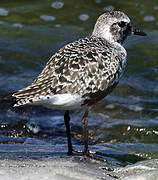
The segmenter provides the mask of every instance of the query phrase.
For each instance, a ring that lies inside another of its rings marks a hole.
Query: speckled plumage
[[[104,14],[99,17],[95,25],[93,32],[91,36],[86,38],[80,39],[74,42],[67,44],[53,55],[41,73],[35,81],[29,86],[13,94],[13,95],[17,100],[16,106],[28,104],[34,104],[43,105],[50,108],[65,109],[69,110],[70,109],[80,108],[84,105],[92,105],[112,91],[112,90],[117,84],[124,71],[126,63],[126,51],[123,47],[122,44],[125,38],[132,33],[131,25],[130,24],[130,20],[124,13],[117,11],[113,11]]]
[[[115,83],[117,83],[123,71],[125,65],[125,61],[126,53],[121,46],[115,47],[111,44],[101,38],[93,37],[78,40],[65,46],[52,56],[50,60],[42,72],[39,76],[31,85],[26,88],[21,90],[13,95],[18,99],[17,105],[29,104],[34,102],[38,103],[38,100],[40,103],[40,97],[43,96],[48,97],[52,96],[56,94],[64,94],[66,93],[75,94],[89,98],[88,96],[92,94],[97,92],[104,91]]]

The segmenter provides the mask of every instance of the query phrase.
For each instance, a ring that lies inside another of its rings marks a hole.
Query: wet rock
[[[156,20],[154,19],[156,18],[152,15],[148,15],[144,17],[144,21],[149,22]]]
[[[87,14],[81,14],[80,16],[79,14],[79,19],[82,21],[87,21],[89,19],[89,15]]]
[[[0,25],[6,23],[4,21],[0,21]]]
[[[145,14],[145,10],[142,10],[141,9],[140,14],[143,14],[141,15]]]
[[[52,3],[51,6],[52,8],[59,9],[63,7],[64,6],[64,2],[58,1],[56,1]]]
[[[99,0],[95,0],[96,3],[101,3],[103,1]]]
[[[153,8],[154,10],[158,10],[158,6],[154,6]]]
[[[138,105],[129,105],[127,106],[129,110],[132,110],[136,112],[139,112],[143,110],[143,107],[142,107]]]
[[[56,17],[54,16],[44,15],[40,15],[40,18],[45,21],[52,21],[56,20]]]
[[[14,159],[10,158],[0,160],[0,180],[10,180],[14,179],[19,180],[28,180],[26,179],[33,180],[45,179],[62,180],[71,180],[69,179],[78,180],[101,180],[105,179],[110,180],[114,180],[118,179],[123,180],[150,180],[157,179],[158,175],[158,159],[147,160],[135,163],[135,164],[124,167],[118,167],[107,164],[107,162],[97,161],[96,160],[78,156],[72,157],[64,157],[44,158],[40,158],[32,159],[28,158],[22,159]]]
[[[111,5],[109,6],[104,7],[104,11],[111,11],[115,9],[115,7]]]
[[[55,28],[56,26],[57,28],[61,27],[61,24],[55,24]]]
[[[119,170],[122,177],[121,180],[151,180],[155,179],[156,180],[158,176],[158,159],[151,159],[153,160],[148,160],[139,162],[133,165],[126,166],[125,168],[120,168]]]
[[[39,133],[40,129],[40,127],[38,125],[34,124],[27,124],[27,128],[32,132],[35,134]]]
[[[108,104],[107,106],[106,104],[106,109],[114,109],[115,107],[115,105],[113,104]]]
[[[7,16],[8,14],[8,10],[4,9],[5,8],[0,8],[0,16]]]
[[[23,25],[19,23],[15,23],[11,26],[18,28],[22,28],[23,26]]]
[[[28,180],[26,179],[33,180],[45,179],[62,180],[71,180],[69,179],[78,180],[97,180],[106,179],[113,180],[118,179],[118,177],[114,171],[114,169],[108,167],[110,166],[105,163],[86,159],[82,158],[75,158],[71,157],[73,158],[64,158],[42,159],[36,159],[38,160],[30,159],[18,159],[14,160],[10,159],[5,160],[0,160],[0,180],[4,179],[9,180],[15,179],[18,180]]]

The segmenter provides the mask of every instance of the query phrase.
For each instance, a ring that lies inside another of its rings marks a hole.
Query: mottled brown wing
[[[56,94],[70,93],[74,94],[77,93],[83,96],[88,93],[94,93],[100,90],[105,90],[113,80],[114,76],[117,72],[119,67],[119,63],[118,59],[114,55],[115,53],[111,47],[108,47],[108,53],[106,47],[102,47],[97,44],[94,47],[94,43],[88,41],[88,39],[83,39],[67,45],[52,56],[52,57],[36,80],[29,86],[13,94],[13,96],[20,100],[20,105],[25,104],[28,99],[37,98],[41,96],[51,95]]]

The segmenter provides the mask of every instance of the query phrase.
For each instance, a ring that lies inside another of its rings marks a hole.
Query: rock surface
[[[88,159],[84,159],[77,157],[75,158],[59,158],[45,159],[47,158],[39,159],[14,159],[16,160],[10,159],[0,160],[0,180],[14,180],[12,179],[21,180],[40,180],[38,179],[46,180],[50,179],[57,180],[89,180],[110,179],[116,179],[118,178],[115,172],[107,165],[105,167],[105,163],[103,163],[96,161]]]
[[[0,159],[0,180],[14,180],[12,179],[21,180],[40,180],[38,179],[47,180],[51,180],[49,179],[58,180],[113,180],[117,179],[126,180],[158,180],[158,161],[157,159],[142,161],[133,165],[130,165],[123,168],[113,167],[106,163],[107,162],[102,162],[78,156],[76,157],[63,157],[50,158],[32,159],[28,158],[22,159]]]

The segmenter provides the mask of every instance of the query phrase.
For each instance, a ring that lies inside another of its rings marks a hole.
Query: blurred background
[[[27,86],[35,79],[47,62],[53,53],[66,44],[79,38],[91,35],[95,23],[99,15],[109,10],[120,10],[127,14],[131,19],[134,26],[140,28],[149,35],[145,37],[130,36],[125,44],[128,54],[128,62],[126,71],[117,88],[102,101],[97,104],[92,110],[89,117],[90,149],[95,150],[104,156],[114,157],[127,164],[145,158],[154,158],[158,156],[158,55],[158,7],[157,0],[127,0],[129,1],[121,0],[64,0],[60,1],[46,0],[0,0],[0,96],[10,93]],[[16,152],[20,149],[25,152],[29,152],[31,146],[36,153],[38,148],[39,152],[38,157],[42,156],[40,152],[51,152],[51,147],[62,147],[62,152],[67,152],[67,143],[63,115],[64,111],[51,110],[40,107],[25,107],[14,109],[5,104],[0,104],[0,157],[4,156],[4,152]],[[71,116],[71,120],[73,143],[77,148],[82,148],[81,112],[77,111],[72,111]],[[135,156],[136,160],[131,160],[131,155]],[[25,155],[21,153],[21,158]]]

